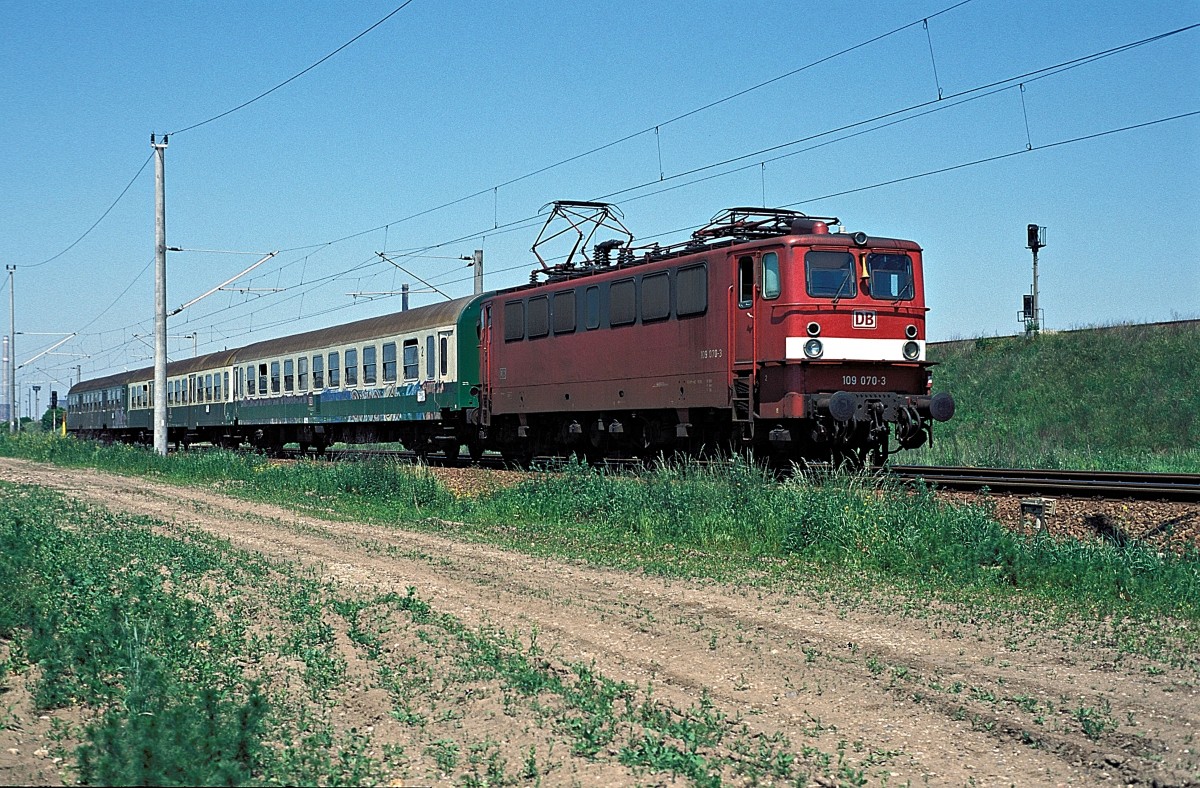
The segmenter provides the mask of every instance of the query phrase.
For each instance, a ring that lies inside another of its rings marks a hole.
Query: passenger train
[[[528,284],[203,355],[167,366],[168,441],[180,447],[199,442],[277,452],[287,443],[320,453],[334,443],[397,442],[423,456],[435,451],[456,460],[464,446],[473,458],[491,449],[520,464],[538,455],[652,456],[662,452],[751,451],[774,462],[832,461],[882,462],[893,450],[917,447],[932,439],[932,423],[953,417],[951,394],[932,392],[931,364],[925,359],[926,315],[921,247],[911,241],[836,231],[838,222],[780,209],[737,208],[724,211],[682,245],[633,247],[631,237],[605,241],[566,262],[535,270]],[[68,430],[77,436],[142,443],[152,442],[153,368],[145,368],[78,383],[68,393]],[[611,217],[605,204],[560,202],[555,212],[592,210]],[[597,219],[591,231],[613,225]]]

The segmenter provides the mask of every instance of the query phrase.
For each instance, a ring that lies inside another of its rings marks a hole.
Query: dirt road
[[[351,522],[328,522],[194,488],[181,488],[139,479],[0,458],[0,479],[46,486],[109,508],[200,528],[272,558],[301,561],[348,588],[401,593],[411,586],[437,609],[468,623],[538,631],[554,660],[591,661],[606,676],[644,686],[683,708],[700,703],[702,696],[765,736],[783,732],[795,748],[807,745],[846,758],[872,783],[929,785],[1187,784],[1200,778],[1195,735],[1200,725],[1200,694],[1194,658],[1186,668],[1121,653],[1117,626],[1086,631],[1049,624],[1034,615],[1011,615],[982,620],[960,611],[912,600],[860,599],[852,603],[806,594],[657,578],[574,563],[562,563],[432,535]],[[612,772],[597,772],[593,784],[614,780]]]

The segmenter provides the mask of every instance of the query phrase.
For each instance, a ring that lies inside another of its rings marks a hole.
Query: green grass
[[[230,649],[239,636],[236,626],[220,623],[209,608],[178,593],[178,585],[221,571],[214,552],[153,535],[145,524],[85,508],[38,488],[15,488],[0,485],[0,588],[5,588],[5,601],[0,606],[0,638],[12,642],[21,662],[40,668],[31,695],[40,710],[83,704],[102,711],[88,726],[78,757],[78,777],[84,783],[201,785],[245,783],[259,763],[266,704],[262,696],[231,667]]]
[[[1090,614],[1200,618],[1200,559],[1194,549],[1181,556],[1140,542],[1083,541],[1017,534],[1003,527],[986,507],[947,503],[928,490],[875,485],[857,477],[835,476],[818,485],[799,479],[779,484],[768,473],[740,459],[705,467],[693,462],[659,466],[637,476],[610,473],[573,463],[479,498],[455,499],[427,469],[378,460],[356,462],[271,464],[255,456],[224,452],[184,453],[162,458],[140,449],[105,447],[49,436],[20,436],[0,440],[1,453],[192,483],[217,484],[232,494],[304,509],[323,516],[345,517],[438,530],[450,521],[456,537],[479,539],[526,551],[669,574],[734,579],[798,581],[813,577],[899,588],[917,596],[933,593],[949,598],[979,597],[1007,601],[1035,599]]]
[[[1177,325],[1125,326],[1024,337],[983,338],[930,346],[929,357],[940,365],[934,369],[935,389],[952,392],[957,402],[956,416],[948,423],[936,425],[934,447],[903,454],[898,461],[932,464],[1094,469],[1200,473],[1200,326],[1184,323]]]

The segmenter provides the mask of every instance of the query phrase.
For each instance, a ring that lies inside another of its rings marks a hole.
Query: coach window
[[[615,282],[610,285],[609,302],[609,326],[618,326],[632,324],[636,319],[636,288],[633,279],[629,279]]]
[[[768,252],[762,256],[762,298],[767,299],[775,299],[779,297],[781,288],[780,283],[780,277],[779,258],[777,252]]]
[[[705,264],[701,264],[680,268],[676,275],[676,314],[679,318],[705,314],[707,307],[707,268]]]
[[[555,293],[553,299],[553,329],[555,334],[568,333],[574,332],[576,327],[576,306],[574,289]]]
[[[440,376],[445,379],[448,376],[449,366],[450,342],[451,332],[441,332],[439,336],[439,346]]]
[[[739,257],[737,269],[738,291],[738,308],[746,308],[752,307],[754,290],[754,259],[749,256]]]
[[[270,389],[272,394],[278,394],[281,390],[280,367],[280,361],[272,361],[270,364]]]
[[[527,336],[531,339],[548,336],[549,330],[549,300],[547,295],[529,298],[526,318]]]
[[[435,338],[433,334],[426,335],[425,350],[425,365],[426,371],[425,380],[434,380],[436,376],[436,347]]]
[[[230,390],[230,377],[229,372],[223,372],[223,395],[222,399],[227,402],[230,398],[229,396]]]
[[[667,319],[670,315],[670,283],[668,271],[644,275],[641,284],[641,313],[643,323]]]
[[[308,390],[308,382],[309,360],[307,356],[302,356],[297,358],[296,362],[297,366],[297,391],[304,392]]]
[[[373,345],[363,347],[363,381],[364,385],[374,385],[377,381],[377,347]]]
[[[313,389],[318,390],[324,388],[324,357],[319,354],[313,356],[311,360],[312,378]]]
[[[805,256],[806,284],[808,295],[813,297],[838,298],[854,298],[857,294],[857,286],[854,271],[854,258],[850,253],[829,251],[809,251]]]
[[[600,290],[598,286],[588,286],[585,292],[585,323],[586,329],[591,330],[597,329],[600,324]]]
[[[866,266],[868,271],[870,294],[872,298],[890,300],[908,300],[914,297],[912,262],[908,255],[871,253],[867,255]]]
[[[358,351],[354,348],[344,349],[343,355],[344,365],[344,387],[358,386]]]
[[[328,354],[328,368],[327,387],[336,389],[340,387],[340,373],[339,354],[336,350]]]
[[[417,339],[404,340],[403,351],[403,378],[406,380],[417,380],[419,373],[419,351]]]
[[[524,338],[524,303],[520,301],[512,301],[506,303],[504,307],[504,323],[505,341],[516,341]],[[406,372],[405,377],[409,378]]]
[[[291,358],[283,361],[283,368],[284,374],[283,378],[284,384],[284,391],[290,393],[294,391],[294,362]]]
[[[263,395],[269,394],[268,393],[267,363],[260,363],[258,366],[258,394]]]
[[[214,382],[212,373],[205,374],[205,401],[211,402],[216,398],[214,394]]]
[[[395,382],[397,379],[397,346],[395,342],[392,342],[383,344],[382,348],[383,380],[386,382]]]

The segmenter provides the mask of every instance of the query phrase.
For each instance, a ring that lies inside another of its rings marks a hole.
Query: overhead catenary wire
[[[658,135],[660,128],[681,121],[848,54],[952,11],[974,0],[961,0],[934,13],[907,23],[755,84],[701,105],[655,124],[493,185],[375,227],[353,233],[331,241],[283,249],[284,252],[299,251],[342,242],[379,230],[391,225],[410,221],[463,203],[491,192],[493,196],[494,214],[498,209],[498,190],[521,182],[619,145],[652,132]],[[494,218],[493,229],[499,227],[498,214]]]
[[[173,132],[169,132],[169,136],[175,136],[201,127],[232,114],[251,105],[282,88],[326,62],[384,23],[393,16],[413,2],[413,0],[406,0],[402,4],[394,9],[382,18],[331,52],[305,68],[271,88],[244,102],[232,108]]]
[[[22,267],[31,269],[43,266],[60,258],[76,246],[94,230],[112,211],[133,185],[152,159],[154,154],[150,154],[142,164],[134,175],[114,200],[95,222],[68,246],[56,254],[38,263],[27,264]]]

